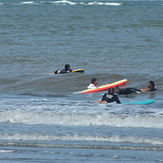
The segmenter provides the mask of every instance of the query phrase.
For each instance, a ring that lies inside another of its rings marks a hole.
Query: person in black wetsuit
[[[154,81],[149,80],[151,81],[148,82],[147,89],[142,88],[144,89],[140,89],[142,93],[143,92],[150,92],[157,91],[156,87],[155,89],[155,85]]]
[[[150,92],[157,91],[156,87],[155,89],[155,85],[154,81],[149,81],[148,84],[147,88],[148,87],[147,89],[142,88],[144,89],[129,88],[131,87],[126,88],[122,88],[120,89],[117,85],[115,88],[115,94],[119,95],[124,94],[130,94],[137,93],[146,92]]]
[[[127,88],[121,88],[121,89],[117,86],[113,89],[115,89],[114,93],[115,91],[115,94],[119,95],[123,94],[127,94],[140,93],[141,91],[141,90],[134,88],[129,87]]]
[[[108,93],[104,94],[102,98],[102,99],[95,101],[95,103],[103,103],[104,104],[114,102],[114,101],[119,104],[121,103],[118,97],[116,97],[118,96],[114,94],[114,88],[109,88],[108,91]]]
[[[66,64],[64,69],[63,69],[58,73],[67,73],[72,72],[72,69],[71,69],[69,64]]]
[[[56,70],[54,73],[55,74],[59,74],[68,73],[72,72],[72,69],[71,69],[69,64],[66,64],[64,69],[61,70],[61,69]]]

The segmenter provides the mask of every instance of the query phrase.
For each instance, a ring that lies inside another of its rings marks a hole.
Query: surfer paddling
[[[59,69],[55,71],[53,72],[55,73],[48,73],[51,74],[59,74],[68,73],[72,72],[72,70],[69,64],[65,64],[65,68],[63,69]]]

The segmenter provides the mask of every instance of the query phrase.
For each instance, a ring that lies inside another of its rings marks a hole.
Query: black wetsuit
[[[58,71],[61,69],[59,69],[55,71],[54,70],[54,74],[58,74]]]
[[[59,69],[57,70],[53,73],[56,74],[58,74],[58,71],[60,70],[59,74],[66,73],[67,73],[67,70],[66,69],[61,69],[63,70]],[[69,71],[68,69],[68,71],[72,72],[71,68]]]
[[[134,88],[129,88],[131,87],[127,88],[124,88],[120,89],[119,95],[120,94],[130,94],[138,92],[141,92],[141,90]]]
[[[156,91],[158,90],[155,88],[153,88],[149,90],[149,92]]]
[[[73,72],[72,71],[71,69],[67,70],[65,69],[63,69],[59,72],[62,73],[67,73],[67,71]]]
[[[102,100],[103,101],[107,101],[105,102],[110,103],[116,101],[117,103],[121,103],[118,97],[116,96],[118,95],[113,94],[109,94],[107,93],[103,95]]]

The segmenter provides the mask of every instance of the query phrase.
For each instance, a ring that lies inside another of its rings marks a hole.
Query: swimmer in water
[[[157,91],[156,87],[155,89],[155,85],[154,81],[151,81],[151,79],[148,83],[147,88],[145,90],[144,88],[140,89],[142,93],[143,92],[150,92]]]
[[[103,104],[115,102],[119,104],[121,103],[117,95],[113,93],[116,93],[114,92],[114,88],[109,88],[108,91],[108,93],[104,94],[102,98],[102,99],[95,101],[95,103],[103,103]]]
[[[98,82],[96,78],[92,78],[91,80],[91,84],[86,88],[91,89],[97,88],[96,87],[96,86]]]

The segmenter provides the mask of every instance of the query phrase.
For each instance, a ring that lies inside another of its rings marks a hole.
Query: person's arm
[[[115,94],[114,97],[115,101],[119,104],[121,104],[120,100],[119,99]]]
[[[146,89],[143,88],[139,90],[142,92],[146,92],[150,90],[150,88]]]
[[[101,100],[102,101],[108,101],[106,99],[106,95],[108,94],[104,94]]]

